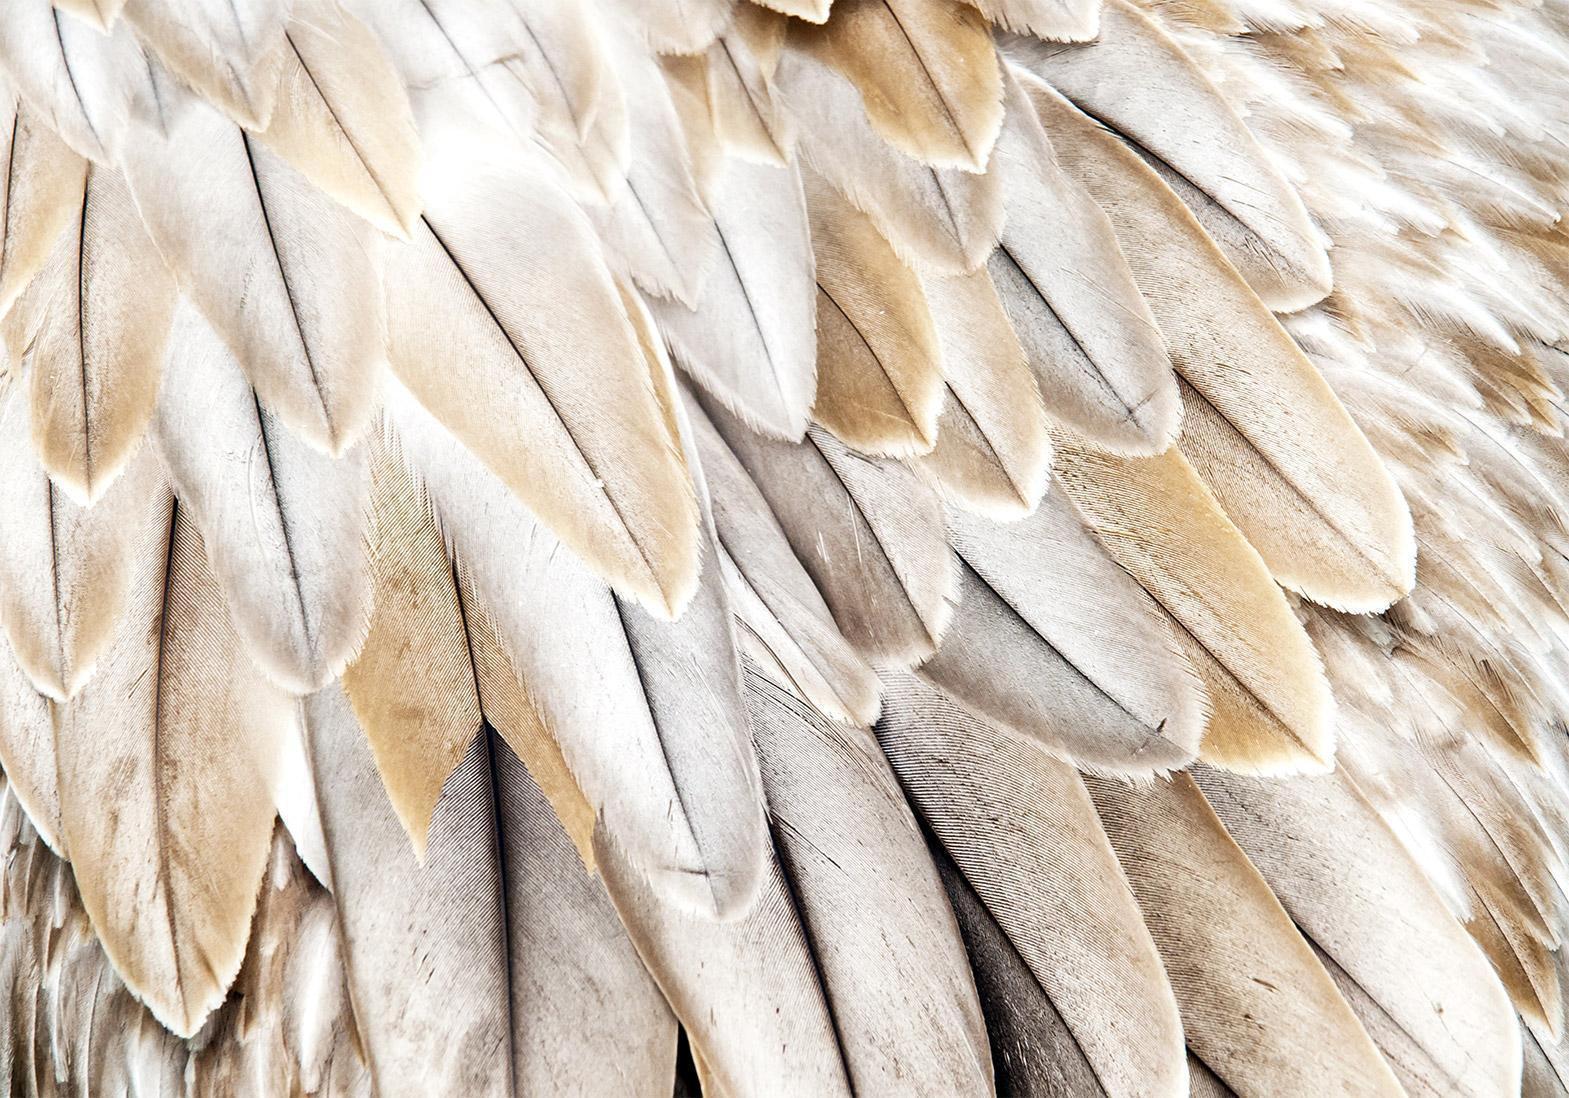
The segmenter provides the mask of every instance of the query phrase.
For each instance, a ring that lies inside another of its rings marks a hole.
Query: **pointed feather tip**
[[[1308,734],[1307,740],[1277,736],[1260,732],[1252,734],[1205,735],[1199,746],[1198,759],[1208,765],[1247,777],[1275,778],[1323,776],[1335,769],[1335,733],[1327,721],[1323,728]]]
[[[1274,263],[1274,276],[1266,278],[1255,272],[1248,280],[1250,286],[1271,311],[1281,314],[1301,312],[1321,302],[1333,292],[1334,284],[1332,265],[1328,250],[1319,241],[1304,242],[1307,246],[1298,258],[1303,261],[1300,274],[1282,270]]]

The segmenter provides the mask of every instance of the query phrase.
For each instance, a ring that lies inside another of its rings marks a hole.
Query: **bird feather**
[[[1200,754],[1205,761],[1243,773],[1278,774],[1325,769],[1333,756],[1333,701],[1317,652],[1262,562],[1180,454],[1174,451],[1154,458],[1120,458],[1095,453],[1058,438],[1058,474],[1064,488],[1114,558],[1136,578],[1172,618],[1192,666],[1207,686],[1211,714]]]
[[[63,831],[84,905],[114,967],[162,1024],[179,1036],[190,1036],[223,1000],[243,958],[275,819],[269,779],[280,736],[288,734],[292,706],[251,665],[231,626],[196,525],[164,489],[153,521],[127,530],[136,566],[126,615],[92,679],[60,712],[57,739]]]
[[[251,130],[266,129],[275,102],[285,47],[284,32],[294,0],[127,0],[123,10],[125,19],[172,72],[239,124]]]
[[[1040,390],[987,272],[977,271],[962,275],[926,275],[922,281],[940,345],[946,393],[934,448],[920,464],[937,479],[953,503],[1002,522],[1025,516],[1036,507],[1047,489],[1052,453],[1047,420]]]
[[[1268,158],[1239,116],[1196,62],[1150,17],[1126,0],[1104,0],[1099,35],[1092,50],[1016,37],[1005,38],[1003,52],[1050,84],[1090,116],[1121,135],[1159,170],[1270,308],[1287,312],[1308,307],[1329,292],[1332,278],[1328,256],[1299,196]],[[1169,124],[1179,114],[1184,125]]]

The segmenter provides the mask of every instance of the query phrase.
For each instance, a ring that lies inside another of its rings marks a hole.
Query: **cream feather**
[[[468,1094],[511,1095],[517,1087],[552,1086],[583,1094],[610,1090],[653,1098],[661,1079],[668,1088],[675,1048],[675,1024],[616,921],[602,888],[586,874],[535,783],[507,747],[486,730],[469,744],[434,815],[424,865],[417,864],[402,826],[383,795],[376,766],[349,704],[335,686],[305,702],[342,922],[351,994],[378,1093],[415,1095],[435,1086]],[[572,1025],[577,1056],[549,1035],[561,1025]]]
[[[734,155],[781,165],[788,165],[794,156],[797,134],[795,120],[775,88],[774,73],[790,27],[786,19],[752,3],[737,6],[734,22],[706,51],[703,67],[706,99],[716,135]]]
[[[365,442],[334,459],[307,446],[262,406],[230,352],[193,307],[186,303],[177,317],[154,436],[180,500],[203,530],[213,568],[250,655],[264,673],[293,693],[309,693],[340,673],[363,640],[371,612],[372,588],[366,545],[371,507]]]
[[[1095,778],[1085,780],[1163,960],[1182,1015],[1188,1046],[1236,1093],[1399,1095],[1399,1083],[1265,882],[1228,835],[1189,776],[1179,775],[1141,787]]]
[[[676,615],[691,597],[697,572],[697,511],[684,467],[656,404],[645,358],[580,212],[547,176],[516,156],[444,163],[442,177],[428,183],[425,222],[412,244],[388,248],[386,277],[392,366],[416,397],[572,548],[623,591],[661,615]]]
[[[1343,773],[1272,783],[1199,767],[1194,778],[1228,830],[1261,873],[1308,941],[1328,958],[1327,967],[1409,1093],[1513,1094],[1519,1030],[1506,999],[1483,958],[1391,831]]]
[[[61,857],[66,857],[61,819],[61,796],[55,746],[55,713],[50,701],[39,692],[8,650],[0,650],[0,760],[10,796],[15,798],[44,842]]]
[[[101,32],[108,32],[115,24],[127,0],[58,0],[56,7],[85,21]]]
[[[942,534],[941,499],[911,470],[895,462],[859,456],[819,429],[809,431],[805,445],[792,445],[762,438],[708,401],[705,410],[776,516],[797,557],[818,588],[842,633],[868,661],[911,666],[932,655],[951,617],[958,579],[953,556]]]
[[[858,451],[891,456],[908,456],[929,451],[935,445],[943,395],[940,350],[919,277],[901,262],[872,222],[820,176],[808,169],[805,173],[816,267],[818,389],[812,417]]]
[[[1004,951],[1017,957],[1026,980],[1062,1020],[1077,1055],[1027,1047],[1007,1066],[1020,1076],[1048,1080],[1061,1060],[1082,1059],[1093,1093],[1179,1095],[1185,1092],[1182,1027],[1160,958],[1078,774],[1034,745],[1004,733],[909,674],[885,675],[886,711],[877,736],[916,812],[941,843],[957,872],[948,891],[973,896],[980,924],[991,920],[1001,933]],[[989,1019],[1010,1004],[984,995],[984,964],[975,955],[977,922],[965,920],[965,901],[956,897],[956,908],[977,968]],[[1004,1071],[998,1080],[1001,1093],[1038,1093]],[[1032,1028],[1047,1011],[1019,1002]]]
[[[154,521],[125,531],[135,550],[136,570],[126,616],[91,682],[60,712],[57,739],[63,831],[84,903],[108,955],[132,989],[167,1028],[191,1036],[223,998],[241,963],[274,826],[269,774],[279,737],[288,733],[290,703],[251,667],[231,626],[197,528],[165,490]]]
[[[639,872],[650,877],[657,892],[670,901],[720,917],[744,910],[757,884],[763,841],[761,795],[739,693],[730,614],[717,568],[705,567],[691,603],[679,622],[662,624],[616,597],[529,515],[499,481],[480,466],[408,394],[395,392],[388,411],[408,459],[429,489],[443,532],[494,622],[497,633],[583,793]],[[541,631],[540,621],[560,622],[561,630]]]
[[[1119,133],[1156,165],[1264,301],[1274,310],[1289,311],[1307,307],[1329,292],[1332,277],[1327,253],[1296,191],[1281,176],[1232,107],[1198,65],[1152,19],[1127,0],[1105,0],[1099,34],[1092,51],[1016,37],[1004,41],[1004,52],[1073,101],[1081,110]],[[1170,125],[1173,115],[1181,115],[1185,125]]]
[[[936,655],[917,672],[975,711],[1037,741],[1055,757],[1090,771],[1142,777],[1180,767],[1193,759],[1206,723],[1202,690],[1157,604],[1107,553],[1084,526],[1077,509],[1060,494],[1049,495],[1029,517],[1003,526],[956,511],[949,514],[950,538],[961,561],[960,588],[954,618]]]
[[[983,264],[996,241],[1004,218],[997,176],[928,166],[902,154],[884,142],[870,124],[857,101],[854,87],[832,68],[793,48],[781,57],[776,80],[799,124],[801,150],[809,163],[870,217],[908,266],[928,266],[945,273],[961,273]]]
[[[141,217],[180,286],[232,349],[265,403],[317,447],[340,454],[364,432],[372,417],[384,335],[377,289],[375,233],[369,225],[330,200],[262,144],[211,109],[166,83],[161,90],[171,99],[168,141],[149,139],[129,145],[123,167]]]
[[[957,276],[928,275],[921,280],[940,342],[946,392],[934,450],[921,461],[955,503],[997,520],[1014,520],[1032,511],[1046,491],[1052,454],[1046,414],[1038,386],[987,272],[979,271]]]
[[[711,270],[721,259],[720,235],[701,193],[678,109],[659,66],[622,32],[607,33],[607,46],[624,90],[631,147],[625,187],[608,210],[591,209],[590,214],[604,244],[608,259],[619,273],[630,275],[641,289],[694,307]]]
[[[1409,514],[1390,475],[1327,384],[1167,186],[1133,152],[1039,81],[1023,79],[1065,169],[1085,186],[1107,212],[1185,383],[1182,449],[1283,585],[1340,610],[1379,611],[1409,591],[1414,581],[1415,549]]]
[[[0,237],[0,317],[5,315],[53,251],[58,239],[81,208],[86,182],[86,163],[22,105],[0,93],[0,144],[5,149],[1,211],[4,235]]]
[[[997,58],[987,23],[976,8],[947,0],[838,0],[830,22],[820,27],[800,23],[792,28],[792,44],[835,68],[855,85],[872,125],[893,147],[933,167],[983,172],[1002,123],[1002,83]]]
[[[876,720],[879,688],[873,672],[843,637],[819,591],[795,557],[785,533],[756,485],[695,401],[688,403],[693,441],[711,492],[716,530],[716,544],[744,642],[750,642],[754,658],[828,716],[866,727]]]
[[[332,0],[296,0],[282,50],[281,81],[273,114],[258,137],[323,191],[386,232],[406,238],[418,216],[420,151],[409,104],[397,75],[371,30]]]
[[[1156,458],[1130,459],[1099,455],[1058,439],[1058,472],[1065,490],[1114,557],[1149,591],[1176,623],[1187,656],[1207,688],[1211,716],[1200,753],[1204,760],[1242,773],[1273,774],[1323,770],[1333,756],[1333,701],[1317,653],[1257,554],[1227,518],[1188,463],[1175,451]]]
[[[655,304],[656,317],[677,361],[696,379],[756,428],[776,437],[797,440],[804,432],[817,387],[815,330],[817,325],[812,240],[799,170],[733,160],[727,164],[711,207],[721,246],[694,310],[677,303]]]
[[[481,715],[476,678],[453,566],[448,559],[429,504],[394,449],[379,446],[372,459],[372,567],[375,577],[375,605],[363,645],[342,675],[343,687],[366,734],[389,798],[422,861],[428,829],[444,784],[480,727]]]
[[[294,0],[125,0],[124,17],[148,45],[178,77],[244,127],[255,130],[266,129],[275,102],[285,47],[284,31]]]
[[[636,28],[650,49],[659,53],[692,54],[703,52],[730,21],[738,0],[607,0],[606,7]]]
[[[1123,453],[1145,455],[1162,452],[1175,439],[1181,415],[1181,402],[1162,334],[1138,289],[1110,222],[1091,197],[1058,167],[1049,139],[1018,80],[1009,73],[1006,80],[1007,122],[995,154],[1008,219],[987,267],[1040,386],[1049,413],[1100,447]]]
[[[1048,41],[1088,42],[1095,39],[1099,31],[1102,0],[965,0],[983,13],[990,22],[1001,28],[1021,34],[1029,34]]]
[[[73,697],[91,677],[110,646],[133,591],[143,545],[139,536],[162,491],[162,474],[151,448],[144,447],[108,495],[91,508],[78,507],[47,475],[31,450],[26,393],[13,389],[0,412],[0,616],[18,662],[38,689],[58,702]]]
[[[4,319],[4,334],[12,355],[29,373],[32,433],[42,464],[59,487],[84,506],[98,500],[114,481],[142,439],[156,402],[170,322],[177,297],[174,283],[141,225],[122,175],[91,164],[74,223],[60,233],[46,263]]]

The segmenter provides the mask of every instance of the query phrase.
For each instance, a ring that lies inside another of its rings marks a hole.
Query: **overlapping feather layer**
[[[1569,912],[1563,659],[1569,652],[1560,388],[1568,351],[1568,15],[1555,4],[1185,0],[11,0],[0,14],[0,627],[0,843],[0,1062],[12,1093],[747,1094],[1564,1094],[1569,1082],[1558,949]]]

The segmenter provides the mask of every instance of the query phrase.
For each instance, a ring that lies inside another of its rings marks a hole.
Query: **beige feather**
[[[373,595],[366,543],[370,512],[366,443],[357,444],[338,459],[318,452],[280,424],[259,402],[239,366],[210,325],[187,302],[176,317],[164,387],[154,434],[176,492],[203,530],[210,559],[250,655],[264,673],[293,693],[309,693],[337,676],[364,638]]]
[[[284,50],[284,32],[292,0],[126,0],[123,16],[173,73],[242,126],[254,130],[266,129],[276,99]]]
[[[760,0],[752,0],[764,8],[803,20],[810,23],[824,23],[829,16],[832,0]]]
[[[334,202],[250,135],[166,81],[161,91],[171,99],[168,141],[149,138],[128,146],[124,169],[142,219],[182,289],[231,347],[264,402],[313,444],[336,455],[354,442],[368,426],[374,410],[384,335],[376,273],[376,235],[372,227]]]
[[[81,208],[86,182],[86,162],[12,99],[5,99],[0,115],[0,146],[5,151],[0,208],[3,233],[0,237],[0,316],[6,315],[23,290],[52,253],[58,239]]]
[[[1278,312],[1304,308],[1328,294],[1332,278],[1328,256],[1300,198],[1269,160],[1238,115],[1200,67],[1152,19],[1127,0],[1105,0],[1099,36],[1092,48],[1052,45],[1032,39],[1014,38],[1004,41],[1005,54],[1035,73],[1092,117],[1116,131],[1149,156],[1264,301]]]
[[[1181,416],[1181,402],[1162,334],[1138,289],[1110,222],[1091,197],[1058,167],[1051,144],[1018,79],[1006,73],[1007,123],[996,149],[994,171],[1001,177],[1007,216],[999,244],[987,266],[1040,387],[1050,414],[1102,448],[1137,456],[1162,452],[1175,438]]]
[[[990,31],[979,10],[950,0],[838,0],[830,22],[823,25],[798,24],[792,28],[792,43],[840,71],[857,89],[872,124],[885,139],[902,152],[934,167],[984,172],[1003,119],[1001,77]]]
[[[930,451],[935,444],[944,391],[938,341],[918,275],[903,264],[871,221],[815,172],[804,172],[816,264],[818,388],[812,416],[847,444],[863,452],[903,457]]]
[[[127,0],[56,0],[55,6],[88,23],[101,32],[108,32],[116,22]]]
[[[1094,197],[1111,218],[1140,287],[1153,310],[1184,385],[1183,451],[1284,586],[1338,609],[1353,612],[1379,611],[1408,592],[1414,582],[1415,550],[1410,517],[1391,476],[1322,377],[1247,285],[1168,186],[1130,149],[1042,83],[1026,76],[1023,83],[1052,138],[1061,163]]]
[[[934,168],[903,155],[886,143],[872,127],[860,105],[853,86],[834,69],[793,48],[781,57],[776,79],[798,121],[801,149],[809,163],[870,217],[908,266],[932,268],[945,273],[962,273],[981,265],[993,248],[1004,219],[997,175]]]
[[[0,594],[0,617],[20,665],[40,691],[60,702],[74,696],[90,678],[113,639],[140,567],[138,534],[163,487],[156,455],[145,447],[107,496],[90,509],[77,506],[60,490],[40,466],[31,450],[25,393],[14,389],[0,413]]]
[[[653,392],[648,363],[579,210],[544,175],[520,160],[499,158],[444,165],[447,175],[429,184],[426,219],[413,244],[390,248],[386,275],[393,369],[419,400],[569,546],[618,587],[658,614],[674,616],[692,595],[697,575],[697,510],[687,474]]]
[[[231,627],[197,529],[165,491],[152,529],[123,531],[134,547],[137,568],[129,611],[93,680],[60,714],[58,735],[63,827],[82,899],[106,952],[125,981],[165,1026],[181,1037],[192,1035],[223,998],[241,963],[275,822],[268,774],[279,737],[288,734],[292,706],[250,666]]]
[[[793,157],[797,135],[794,117],[775,90],[773,76],[790,27],[786,19],[752,3],[738,5],[732,25],[708,49],[703,67],[707,101],[716,135],[734,155],[786,166]]]
[[[114,481],[141,440],[156,402],[168,331],[176,299],[175,285],[142,227],[121,173],[92,165],[74,224],[59,234],[47,262],[4,319],[4,333],[13,358],[24,363],[29,374],[32,434],[42,463],[58,486],[84,506],[97,501]]]
[[[1046,490],[1052,455],[1047,418],[1038,386],[987,272],[978,271],[956,276],[928,275],[921,280],[940,342],[946,393],[934,450],[921,460],[956,504],[1005,522],[1032,512]]]
[[[879,689],[875,675],[840,633],[823,598],[792,551],[790,543],[760,491],[695,400],[688,403],[693,442],[711,492],[719,558],[734,605],[742,641],[776,680],[785,682],[826,715],[866,727],[876,720]]]
[[[382,230],[406,239],[420,210],[418,187],[420,149],[409,104],[397,75],[371,30],[332,0],[295,0],[282,54],[281,82],[271,120],[258,137],[322,190]]]
[[[1333,701],[1316,651],[1262,562],[1181,455],[1173,451],[1155,458],[1131,459],[1098,454],[1058,438],[1058,474],[1066,490],[1110,552],[1140,582],[1175,621],[1187,656],[1208,690],[1211,716],[1200,754],[1208,762],[1243,773],[1278,775],[1327,768],[1333,756]]]
[[[1232,1090],[1240,1094],[1301,1095],[1398,1095],[1403,1092],[1386,1063],[1265,882],[1228,835],[1190,777],[1181,775],[1144,786],[1131,786],[1107,779],[1085,779],[1162,957],[1181,1011],[1189,1047]]]
[[[949,515],[950,538],[961,562],[960,588],[952,622],[935,656],[920,667],[917,674],[977,713],[1041,744],[1053,756],[1092,772],[1144,777],[1186,765],[1197,751],[1206,720],[1202,689],[1159,607],[1086,529],[1076,508],[1060,494],[1049,495],[1029,517],[1002,526],[958,511]]]
[[[952,615],[958,575],[944,532],[940,497],[912,470],[894,461],[859,456],[822,430],[813,427],[803,445],[761,438],[707,400],[702,407],[764,497],[799,560],[820,591],[841,632],[869,662],[909,667],[933,655]]]
[[[1199,767],[1194,777],[1227,829],[1255,865],[1310,943],[1326,957],[1326,966],[1409,1093],[1497,1095],[1514,1094],[1520,1032],[1507,999],[1484,958],[1393,833],[1342,771],[1327,776],[1280,782],[1250,779]]]
[[[9,649],[0,647],[0,763],[9,793],[16,799],[45,843],[63,858],[67,856],[61,823],[61,795],[56,757],[54,708],[24,673]]]
[[[798,440],[804,432],[817,385],[815,330],[817,325],[812,240],[800,173],[796,165],[784,168],[735,160],[728,163],[712,208],[722,247],[694,311],[676,303],[656,304],[656,315],[674,356],[684,369],[756,428],[775,437]]]
[[[965,0],[982,12],[989,21],[1004,29],[1050,41],[1065,42],[1089,42],[1095,39],[1099,31],[1102,0]]]
[[[607,259],[619,274],[629,275],[644,291],[694,306],[721,251],[717,228],[699,189],[698,174],[683,126],[684,117],[677,105],[679,89],[666,80],[661,68],[624,29],[607,34],[610,58],[624,89],[631,151],[625,186],[608,210],[592,208],[589,213],[605,247]]]
[[[1029,742],[1006,734],[909,675],[889,675],[887,712],[876,732],[915,810],[941,843],[1066,1024],[1102,1093],[1180,1095],[1185,1086],[1182,1027],[1161,960],[1078,773]],[[1013,1070],[1027,1073],[1030,1059],[1051,1060],[1045,1050],[1032,1050]]]
[[[424,858],[430,823],[444,785],[481,725],[481,712],[476,679],[454,568],[448,559],[426,495],[412,479],[394,447],[378,446],[372,460],[374,608],[364,644],[342,675],[343,687],[369,742],[389,798],[420,859]]]

